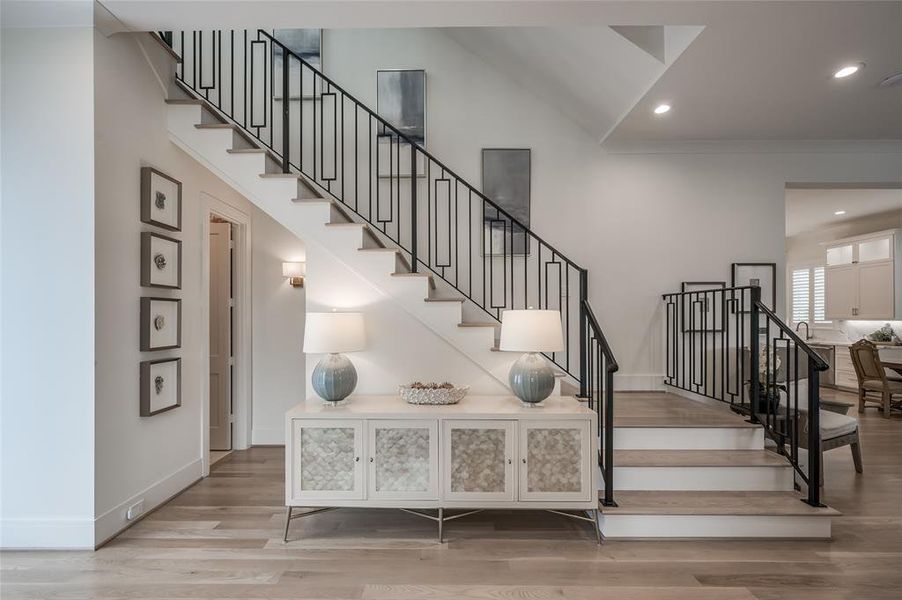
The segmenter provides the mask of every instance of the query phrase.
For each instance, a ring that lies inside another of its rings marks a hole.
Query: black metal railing
[[[820,488],[822,484],[819,419],[819,374],[829,366],[769,308],[761,300],[760,287],[752,286],[727,288],[720,287],[664,294],[665,350],[665,384],[680,389],[727,403],[737,412],[762,425],[766,434],[789,461],[808,488],[807,503],[820,507]],[[807,469],[799,461],[799,448],[807,449]]]
[[[182,58],[175,75],[187,92],[203,99],[222,118],[237,126],[252,142],[269,150],[283,173],[299,173],[371,227],[374,233],[409,255],[411,271],[428,270],[497,322],[505,309],[532,308],[560,310],[565,341],[564,351],[545,354],[555,365],[579,382],[583,397],[600,394],[592,399],[594,409],[613,415],[613,389],[609,373],[602,378],[588,355],[603,357],[605,369],[617,363],[589,308],[587,272],[435,157],[415,139],[399,130],[265,30],[160,32],[160,36]],[[611,477],[613,461],[607,449],[606,473]],[[612,489],[606,490],[606,498],[612,503]]]
[[[177,69],[177,79],[279,158],[284,173],[299,172],[369,224],[374,230],[408,254],[413,272],[426,268],[498,322],[504,309],[529,307],[561,310],[566,348],[547,357],[570,376],[579,379],[578,341],[581,268],[405,134],[263,30],[175,32],[171,37],[173,50],[184,59]]]
[[[614,424],[613,403],[613,376],[619,367],[608,342],[588,302],[584,299],[581,303],[581,321],[586,325],[579,338],[585,347],[580,350],[585,363],[580,370],[587,375],[581,381],[580,396],[588,400],[589,407],[598,413],[598,428],[599,450],[598,463],[601,469],[604,485],[603,506],[616,506],[613,497],[613,467],[614,463],[613,452],[613,430]]]

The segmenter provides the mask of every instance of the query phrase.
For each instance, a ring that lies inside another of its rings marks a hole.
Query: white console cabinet
[[[468,397],[455,406],[415,406],[394,396],[358,396],[334,407],[313,399],[290,410],[286,416],[286,503],[291,521],[293,507],[321,508],[360,507],[438,510],[438,516],[417,513],[442,523],[456,516],[444,517],[444,509],[524,508],[591,512],[584,520],[597,521],[597,414],[571,397],[550,397],[539,407],[523,407],[515,397]]]

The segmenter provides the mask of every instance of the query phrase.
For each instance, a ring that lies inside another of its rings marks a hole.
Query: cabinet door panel
[[[436,420],[369,420],[368,425],[368,498],[405,499],[421,499],[436,500],[438,496],[438,428]]]
[[[857,307],[858,275],[858,265],[853,265],[839,267],[832,267],[825,269],[825,305],[826,319],[854,319],[853,308]]]
[[[443,423],[443,498],[451,500],[486,500],[513,501],[516,496],[513,465],[514,459],[516,430],[514,421],[492,420],[450,420]]]
[[[590,422],[586,420],[565,420],[561,421],[524,421],[520,423],[519,443],[520,457],[519,500],[574,501],[586,501],[591,499],[591,470],[593,466],[591,455]]]
[[[856,318],[863,319],[894,319],[894,285],[893,262],[883,262],[871,264],[859,264],[859,271],[859,309]]]
[[[291,459],[290,469],[292,497],[299,499],[364,499],[364,473],[361,458],[363,451],[363,422],[359,420],[295,419],[292,424]]]

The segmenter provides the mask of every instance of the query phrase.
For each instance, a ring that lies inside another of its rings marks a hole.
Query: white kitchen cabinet
[[[860,236],[831,243],[826,247],[825,294],[826,318],[832,320],[859,319],[877,320],[902,318],[902,230],[894,230]]]

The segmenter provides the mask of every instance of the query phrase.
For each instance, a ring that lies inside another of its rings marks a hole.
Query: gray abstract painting
[[[407,137],[421,146],[425,146],[425,115],[426,109],[425,70],[379,70],[377,74],[377,110],[378,114]]]
[[[322,64],[322,29],[276,29],[273,36],[292,52],[300,57],[316,69],[321,70]],[[277,65],[281,64],[281,56],[277,52],[276,59]]]
[[[508,215],[513,218],[514,222],[499,211],[486,206],[485,213],[484,233],[487,239],[483,245],[483,252],[492,255],[529,254],[529,240],[525,228],[530,226],[530,187],[531,151],[527,149],[483,149],[482,156],[483,193]]]

